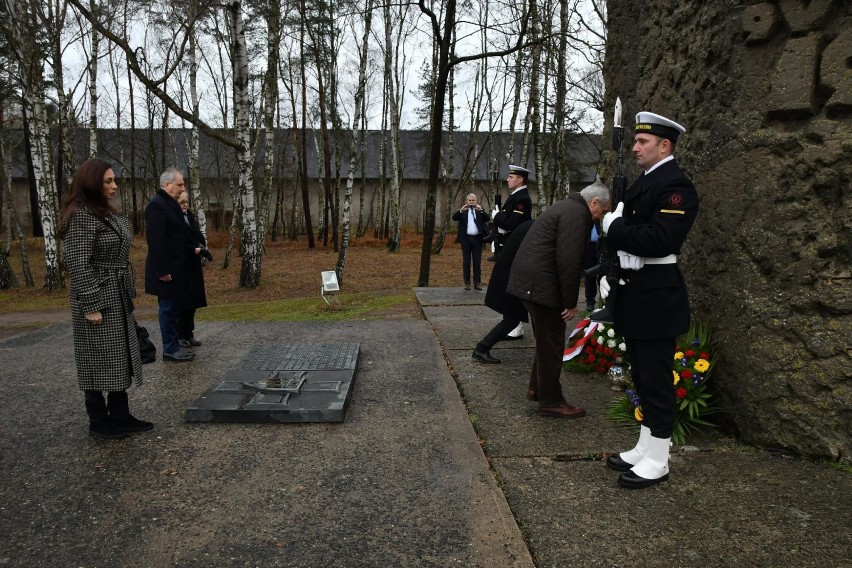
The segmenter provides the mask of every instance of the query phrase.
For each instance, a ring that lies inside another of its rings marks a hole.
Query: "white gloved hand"
[[[614,220],[622,217],[624,206],[624,202],[620,202],[614,211],[606,213],[603,218],[601,224],[603,234],[606,235],[610,226]]]
[[[619,264],[621,268],[632,270],[640,270],[645,265],[645,257],[636,256],[618,249],[617,254],[619,258]]]
[[[604,276],[600,281],[599,287],[601,299],[604,300],[608,297],[611,290],[611,285],[610,285],[608,277]],[[619,279],[618,284],[623,286],[625,283],[624,279]]]

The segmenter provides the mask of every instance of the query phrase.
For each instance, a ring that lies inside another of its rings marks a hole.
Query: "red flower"
[[[680,387],[675,390],[676,397],[680,400],[684,399],[687,395],[687,391],[684,387]]]
[[[685,370],[681,371],[680,375],[682,379],[688,379],[692,377],[692,372],[688,370]]]
[[[589,363],[595,362],[596,358],[593,354],[590,353],[587,360],[588,360]]]
[[[709,361],[710,357],[709,353],[703,352],[700,353],[700,358],[707,359],[708,359]]]
[[[595,344],[596,346],[598,342],[597,341],[593,336],[591,339],[590,337],[589,343],[594,346]]]
[[[684,352],[684,356],[687,357],[691,357],[695,355],[695,351],[693,350],[688,350]]]
[[[602,353],[604,348],[603,345],[598,344],[596,348],[596,352],[601,353]]]
[[[610,356],[612,355],[612,349],[608,347],[607,346],[604,350],[605,355]]]

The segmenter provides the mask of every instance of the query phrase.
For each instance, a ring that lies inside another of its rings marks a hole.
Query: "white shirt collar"
[[[654,164],[651,168],[645,170],[645,175],[647,175],[662,165],[670,161],[674,160],[674,157],[675,156],[671,155]]]
[[[523,189],[526,189],[527,187],[526,185],[522,185],[524,186],[519,187],[513,191],[512,192],[510,195],[512,195],[517,192]]]

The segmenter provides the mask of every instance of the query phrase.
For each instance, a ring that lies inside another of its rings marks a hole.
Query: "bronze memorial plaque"
[[[360,350],[359,343],[256,345],[235,369],[228,371],[222,380],[189,406],[186,411],[186,422],[343,422],[347,410]]]

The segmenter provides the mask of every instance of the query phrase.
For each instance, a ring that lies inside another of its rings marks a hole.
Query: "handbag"
[[[141,360],[142,364],[148,364],[156,361],[156,347],[150,339],[149,334],[146,328],[136,323],[136,330],[137,334]]]

